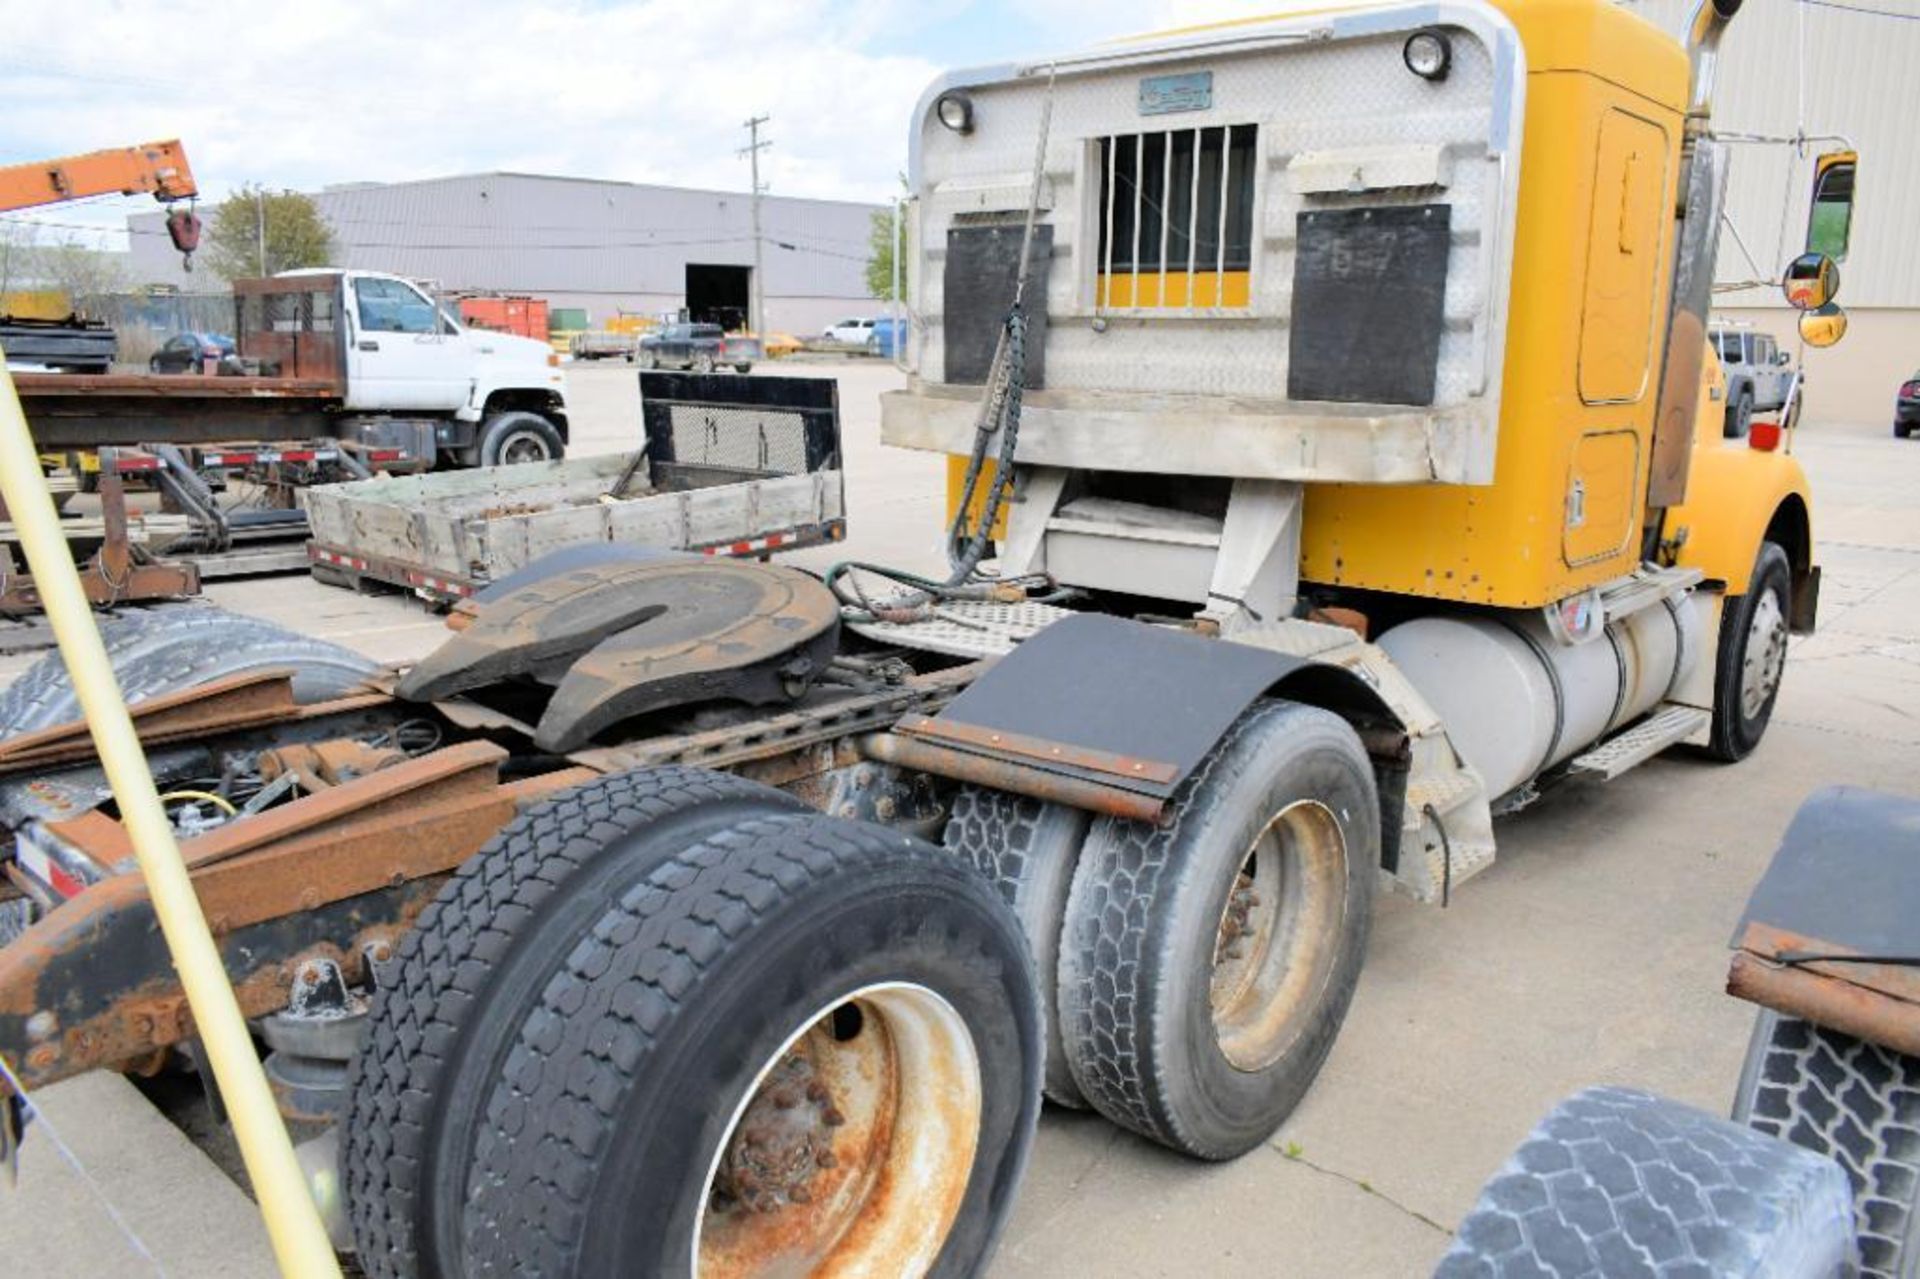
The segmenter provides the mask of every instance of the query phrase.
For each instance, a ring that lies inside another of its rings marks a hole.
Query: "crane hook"
[[[182,255],[182,266],[185,271],[192,272],[192,256],[198,247],[202,225],[191,205],[185,209],[170,207],[166,220],[167,231],[174,246]]]

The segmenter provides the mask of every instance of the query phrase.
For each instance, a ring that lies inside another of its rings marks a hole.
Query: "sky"
[[[925,86],[944,70],[1070,50],[1107,39],[1195,20],[1270,11],[1286,5],[1255,0],[738,0],[713,5],[694,0],[465,0],[461,3],[229,3],[219,0],[122,3],[99,0],[45,0],[0,0],[0,165],[179,137],[207,201],[245,183],[309,191],[328,184],[507,170],[745,191],[744,120],[770,115],[761,175],[776,194],[884,201],[898,186],[911,110]],[[154,205],[117,196],[40,212],[41,234],[102,248],[122,248],[125,215]]]

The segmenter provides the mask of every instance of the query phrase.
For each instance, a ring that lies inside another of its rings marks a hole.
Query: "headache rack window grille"
[[[1098,248],[1095,297],[1097,309],[1189,314],[1250,306],[1257,126],[1244,124],[1116,135],[1099,139],[1094,159],[1099,171]]]
[[[655,489],[666,491],[839,469],[840,452],[836,385],[832,379],[648,372],[640,373],[643,418],[650,472]]]
[[[669,411],[674,459],[683,465],[697,465],[765,475],[795,475],[806,471],[806,418],[798,412],[672,404]]]

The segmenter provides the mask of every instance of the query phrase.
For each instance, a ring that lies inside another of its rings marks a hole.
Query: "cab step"
[[[1669,704],[1631,727],[1606,739],[1593,748],[1575,758],[1569,766],[1570,773],[1610,781],[1669,747],[1687,740],[1703,732],[1711,721],[1711,712],[1690,706]]]

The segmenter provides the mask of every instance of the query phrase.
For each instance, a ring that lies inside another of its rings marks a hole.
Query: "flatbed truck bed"
[[[19,374],[13,379],[38,447],[51,451],[153,443],[183,445],[206,444],[251,438],[280,439],[331,436],[330,421],[344,406],[345,385],[332,379],[271,377],[198,377],[157,374]]]

